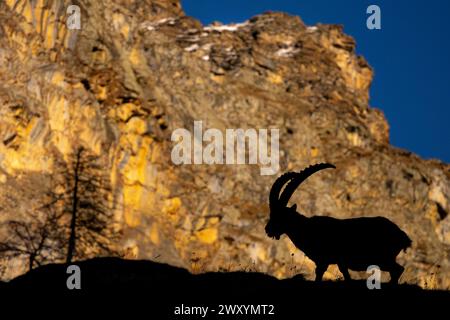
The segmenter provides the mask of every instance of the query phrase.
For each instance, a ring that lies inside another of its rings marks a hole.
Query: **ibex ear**
[[[295,203],[292,207],[291,205],[291,209],[296,211],[297,207],[297,206]]]

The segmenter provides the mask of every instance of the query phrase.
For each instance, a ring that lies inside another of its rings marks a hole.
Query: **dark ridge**
[[[284,280],[279,280],[266,274],[255,272],[211,272],[194,275],[183,269],[165,264],[148,261],[123,260],[118,258],[98,258],[75,263],[81,268],[81,290],[68,290],[66,286],[67,275],[65,264],[55,264],[43,266],[0,286],[2,293],[19,294],[22,301],[24,293],[34,299],[57,301],[61,300],[65,303],[76,304],[79,311],[88,304],[101,314],[112,312],[119,306],[110,302],[117,301],[125,308],[132,307],[132,312],[147,312],[149,320],[154,318],[149,315],[159,314],[158,319],[170,319],[175,307],[182,304],[193,306],[203,305],[212,308],[221,304],[235,304],[274,305],[276,315],[263,319],[291,319],[292,315],[312,312],[316,315],[342,315],[359,314],[360,310],[375,314],[389,310],[390,314],[398,312],[403,315],[421,310],[436,312],[447,305],[450,300],[450,292],[434,290],[425,290],[413,285],[394,285],[383,283],[381,290],[369,290],[366,285],[366,281],[331,281],[317,282],[307,281],[300,275]],[[104,304],[103,299],[108,305],[106,309]],[[251,320],[256,315],[248,316]],[[225,319],[236,319],[231,316]],[[215,317],[205,317],[211,320]]]

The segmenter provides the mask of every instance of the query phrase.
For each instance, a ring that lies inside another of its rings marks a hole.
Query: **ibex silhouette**
[[[346,281],[351,279],[348,270],[365,271],[369,265],[377,265],[381,270],[390,272],[392,283],[396,283],[405,269],[396,262],[396,258],[401,250],[405,250],[411,246],[411,240],[398,226],[386,218],[382,217],[365,217],[349,219],[339,219],[323,216],[314,216],[309,218],[297,212],[295,203],[291,208],[287,206],[290,198],[298,186],[311,175],[320,170],[328,168],[335,168],[333,164],[324,163],[311,166],[300,172],[288,172],[279,177],[274,183],[271,189],[269,198],[270,210],[270,218],[265,228],[267,235],[278,240],[282,234],[286,234],[298,249],[303,251],[305,255],[316,263],[316,281],[322,280],[323,275],[330,264],[337,264]],[[280,193],[285,184],[285,189]]]

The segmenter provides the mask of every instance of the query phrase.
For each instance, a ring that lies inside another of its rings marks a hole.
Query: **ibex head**
[[[268,236],[278,240],[282,234],[286,233],[291,221],[290,217],[297,215],[296,208],[297,208],[295,204],[289,208],[287,205],[292,195],[302,182],[317,171],[328,168],[335,168],[334,165],[326,163],[313,165],[300,172],[289,172],[284,174],[277,179],[272,186],[269,197],[270,217],[265,229]],[[286,186],[281,194],[282,188],[286,185]]]

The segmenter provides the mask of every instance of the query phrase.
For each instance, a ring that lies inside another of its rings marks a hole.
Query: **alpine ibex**
[[[265,228],[267,235],[278,240],[282,234],[286,234],[297,248],[303,251],[305,255],[316,263],[316,281],[322,280],[323,275],[330,264],[337,264],[346,281],[351,279],[348,270],[365,271],[369,265],[377,265],[381,270],[390,272],[391,282],[396,283],[403,272],[404,268],[396,262],[396,257],[401,250],[406,250],[411,244],[410,238],[395,224],[386,218],[382,217],[365,217],[349,219],[340,219],[324,216],[306,217],[296,211],[296,204],[288,208],[288,202],[294,192],[302,182],[317,171],[328,168],[335,168],[333,164],[323,163],[311,166],[300,172],[288,172],[279,177],[274,183],[271,189],[269,198],[270,212],[270,218]],[[287,185],[282,192],[283,185]]]

